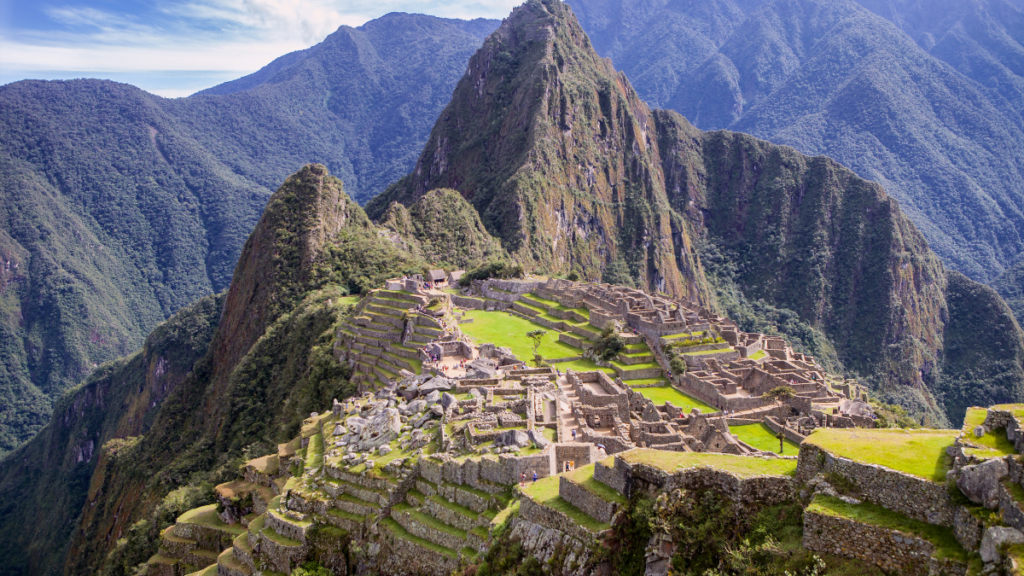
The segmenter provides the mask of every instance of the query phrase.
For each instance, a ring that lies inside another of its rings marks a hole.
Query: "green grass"
[[[504,508],[494,516],[491,521],[491,526],[502,526],[511,516],[518,514],[520,506],[520,500],[516,500]]]
[[[668,381],[663,378],[646,378],[648,379],[624,380],[625,384],[631,387],[648,385],[657,384],[661,385],[668,386]]]
[[[323,465],[323,458],[325,447],[323,434],[318,432],[311,437],[307,448],[307,452],[305,460],[305,469],[316,469]]]
[[[428,515],[413,508],[407,504],[403,503],[393,506],[393,512],[398,513],[407,513],[412,519],[421,524],[455,537],[465,540],[467,537],[466,531],[460,529],[449,525],[436,518]]]
[[[769,355],[763,350],[759,350],[756,352],[751,356],[749,358],[753,360],[759,360]]]
[[[410,541],[422,547],[445,555],[452,558],[457,558],[457,554],[455,551],[411,534],[406,530],[392,518],[385,518],[380,521],[381,526],[393,533],[397,537]]]
[[[698,356],[715,354],[731,352],[734,350],[730,348],[724,348],[722,349],[708,350],[704,351],[694,352],[684,352],[683,355],[692,356]]]
[[[568,309],[563,306],[557,302],[543,298],[533,293],[529,293],[524,295],[527,298],[549,307],[557,308],[562,307],[560,308]]]
[[[445,508],[455,513],[471,519],[476,519],[480,514],[469,508],[447,500],[436,495],[426,497],[426,499],[430,500],[444,508]]]
[[[185,576],[217,576],[218,572],[217,564],[212,564],[199,571],[188,574]],[[263,573],[266,574],[266,572]]]
[[[533,343],[525,334],[538,329],[547,331],[538,350],[539,354],[547,358],[560,358],[580,356],[583,351],[557,340],[558,332],[522,318],[503,312],[492,312],[473,310],[467,312],[466,316],[473,319],[472,323],[461,325],[462,332],[481,343],[492,343],[500,347],[509,347],[520,360],[529,360],[533,358]]]
[[[342,510],[336,508],[332,508],[327,511],[329,515],[349,520],[354,522],[361,523],[365,521],[365,517]]]
[[[912,519],[870,503],[863,503],[859,505],[849,504],[839,499],[818,494],[808,507],[806,511],[830,516],[849,519],[868,524],[911,534],[927,540],[936,546],[935,557],[940,558],[950,558],[966,563],[970,557],[955,539],[952,529],[929,524]]]
[[[971,452],[980,457],[995,457],[1016,454],[1016,450],[1013,443],[1008,439],[1004,428],[989,431],[980,438],[976,437],[973,432],[974,428],[983,424],[987,416],[988,410],[984,408],[972,407],[967,410],[962,430],[965,440],[970,443],[988,448],[984,453],[977,451]]]
[[[945,449],[952,445],[959,431],[949,430],[854,429],[818,428],[804,442],[818,446],[837,456],[846,457],[859,462],[879,465],[910,474],[939,483],[945,482],[947,470]]]
[[[261,534],[278,544],[290,547],[300,547],[301,543],[280,534],[270,528],[264,528],[261,532]]]
[[[761,423],[746,425],[730,426],[730,432],[738,436],[740,440],[759,450],[779,453],[779,441],[774,432],[766,425]],[[799,451],[799,445],[787,439],[784,439],[785,448],[782,454],[793,456],[797,455]]]
[[[551,476],[529,484],[523,489],[523,493],[537,503],[557,511],[561,512],[578,524],[593,532],[598,532],[610,528],[608,524],[602,523],[583,512],[559,496],[559,476]]]
[[[587,359],[581,359],[572,361],[559,363],[553,365],[564,373],[566,370],[571,369],[578,372],[582,372],[601,371],[613,376],[617,374],[613,369],[599,366],[591,360]]]
[[[582,487],[589,492],[607,502],[613,502],[622,505],[626,505],[628,501],[625,496],[609,486],[598,481],[593,478],[595,466],[593,463],[565,474],[565,478]]]
[[[226,524],[218,517],[216,509],[217,504],[212,504],[190,510],[178,517],[177,522],[200,525],[216,529],[230,533],[234,535],[243,533],[247,530],[239,524],[231,525]]]
[[[610,363],[615,366],[626,372],[632,371],[643,370],[658,368],[660,369],[660,365],[655,362],[644,363],[640,364],[630,365],[623,364],[617,361],[611,361]]]
[[[552,428],[543,428],[543,434],[545,438],[552,442],[557,442],[557,430]]]
[[[729,472],[741,478],[746,478],[765,475],[788,476],[795,474],[797,460],[761,458],[713,453],[686,453],[647,449],[634,449],[615,455],[632,464],[645,464],[671,473],[681,468],[698,467],[709,467]],[[614,464],[614,457],[610,457],[601,463],[611,466]]]
[[[710,406],[693,397],[687,395],[670,386],[663,386],[661,387],[643,388],[635,389],[635,392],[639,393],[659,406],[663,405],[666,401],[670,402],[675,406],[688,413],[695,407],[702,413],[714,413],[718,410]]]
[[[646,343],[639,343],[637,344],[630,344],[626,346],[627,353],[635,353],[643,351],[649,353],[650,349]]]
[[[354,305],[358,303],[361,299],[361,295],[354,295],[352,296],[345,296],[338,299],[339,303],[343,305]]]

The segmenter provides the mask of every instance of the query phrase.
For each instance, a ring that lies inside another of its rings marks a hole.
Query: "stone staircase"
[[[399,373],[403,370],[419,374],[423,367],[416,346],[432,341],[430,326],[420,329],[417,322],[417,331],[410,335],[405,335],[406,323],[405,318],[408,310],[427,303],[426,297],[397,291],[376,290],[361,300],[351,318],[341,329],[338,335],[349,356],[355,363],[352,381],[368,389],[378,388],[400,379]],[[403,344],[403,336],[408,336],[409,345]]]

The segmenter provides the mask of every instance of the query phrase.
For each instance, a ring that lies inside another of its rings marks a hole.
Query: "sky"
[[[451,18],[504,18],[521,0],[0,0],[0,85],[24,79],[102,78],[132,84],[163,97],[181,97],[255,71],[282,55],[314,45],[342,25],[356,26],[391,12],[412,12]]]

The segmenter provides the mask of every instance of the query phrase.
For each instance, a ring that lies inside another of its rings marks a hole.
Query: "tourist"
[[[564,469],[565,467],[565,471],[567,474],[570,470],[570,465],[568,461],[566,461],[565,464]]]
[[[533,471],[533,483],[537,483],[536,482],[538,478],[536,471]]]
[[[526,476],[525,472],[522,472],[521,475],[521,480],[520,484],[521,488],[525,486],[525,482]]]
[[[575,429],[573,429],[572,432],[572,439],[574,443],[576,440],[577,433]]]

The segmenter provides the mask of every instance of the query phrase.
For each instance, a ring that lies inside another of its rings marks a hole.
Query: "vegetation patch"
[[[667,385],[658,387],[642,388],[635,389],[636,392],[660,406],[666,402],[670,402],[675,406],[688,413],[695,408],[704,413],[714,413],[718,410],[697,399],[683,393],[671,386]],[[634,383],[631,381],[626,384]]]
[[[742,478],[747,478],[764,475],[781,476],[794,476],[797,463],[796,459],[762,458],[714,453],[687,453],[638,448],[615,455],[631,464],[645,464],[671,473],[684,468],[695,467],[705,467],[718,469]],[[606,460],[609,465],[614,463],[610,460]]]
[[[535,330],[549,330],[545,327],[505,312],[490,312],[478,310],[474,310],[466,312],[466,317],[474,321],[460,326],[463,333],[481,343],[492,343],[499,347],[509,347],[518,358],[525,360],[533,358],[533,344],[526,334]],[[577,357],[582,354],[582,350],[561,342],[557,338],[558,333],[553,331],[542,337],[537,353],[546,358],[560,358]]]
[[[958,431],[944,430],[860,429],[818,428],[805,441],[838,456],[849,458],[855,461],[878,465],[910,474],[936,482],[945,482],[949,466],[945,450],[954,443]]]
[[[780,443],[777,434],[771,430],[768,426],[763,423],[755,424],[730,426],[730,432],[738,436],[740,440],[759,450],[796,456],[799,451],[799,445],[787,439],[783,439],[784,449],[780,453]]]
[[[937,558],[950,558],[967,563],[968,554],[955,539],[952,529],[917,521],[877,505],[866,502],[858,505],[853,505],[834,497],[817,494],[808,507],[807,511],[856,521],[884,528],[895,530],[923,538],[935,545]]]
[[[529,484],[523,489],[523,493],[537,503],[563,513],[575,522],[593,532],[598,532],[610,528],[609,524],[602,523],[583,512],[559,496],[559,476],[550,476]]]

